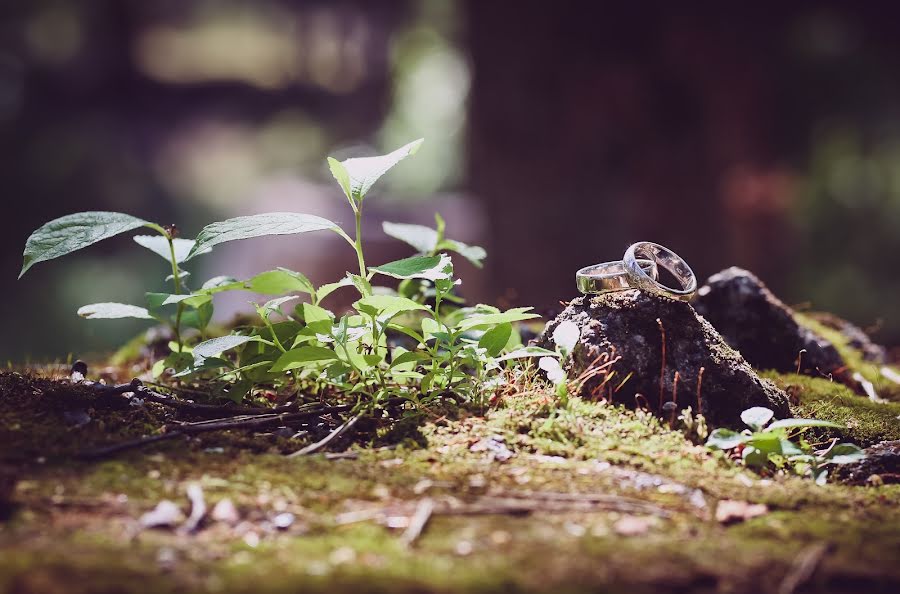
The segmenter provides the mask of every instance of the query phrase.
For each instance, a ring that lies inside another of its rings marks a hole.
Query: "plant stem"
[[[357,255],[360,275],[363,279],[367,277],[367,270],[365,264],[363,252],[361,222],[362,217],[360,204],[360,206],[354,209],[355,219],[355,248]]]
[[[182,290],[177,260],[175,251],[173,238],[169,232],[165,232],[165,236],[168,242],[170,250],[170,260],[172,268],[173,279],[176,295],[180,295]],[[183,344],[180,331],[181,320],[184,308],[184,304],[180,301],[177,306],[176,320],[173,328],[180,353],[182,350]]]

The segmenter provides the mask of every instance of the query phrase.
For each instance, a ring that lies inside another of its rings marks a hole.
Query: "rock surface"
[[[887,351],[884,346],[874,343],[865,331],[850,322],[830,313],[824,312],[815,312],[806,315],[827,327],[839,331],[847,340],[847,344],[861,353],[864,360],[880,364],[887,363]]]
[[[835,476],[843,482],[854,485],[900,483],[900,441],[886,441],[866,449],[866,457],[858,462],[837,467],[834,472]]]
[[[799,368],[802,373],[815,376],[834,374],[845,368],[845,362],[831,343],[798,323],[791,309],[781,301],[752,273],[736,267],[731,267],[710,277],[705,285],[699,289],[694,308],[715,327],[729,345],[737,350],[754,368],[764,370],[771,369],[783,372],[796,372]]]
[[[689,405],[696,411],[700,409],[711,425],[741,428],[740,412],[753,406],[763,406],[773,409],[777,418],[791,417],[786,395],[772,383],[759,377],[741,355],[728,346],[711,324],[698,315],[689,304],[637,290],[630,290],[574,299],[559,316],[548,324],[537,345],[553,349],[553,331],[564,320],[573,321],[581,330],[581,336],[566,366],[570,378],[575,378],[583,398],[604,398],[632,407],[641,405],[668,416]],[[675,400],[677,406],[664,404]]]

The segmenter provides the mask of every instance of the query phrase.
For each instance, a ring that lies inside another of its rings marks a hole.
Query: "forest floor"
[[[463,592],[497,590],[524,592],[900,592],[900,485],[817,486],[810,480],[785,476],[762,477],[691,441],[648,414],[575,399],[563,410],[549,394],[522,389],[482,412],[450,409],[408,422],[387,447],[357,445],[342,453],[289,458],[283,454],[298,447],[273,434],[210,433],[161,443],[89,462],[75,456],[86,447],[147,434],[167,412],[158,404],[112,409],[87,402],[88,423],[59,405],[72,389],[45,378],[4,372],[0,384],[0,593],[60,592]],[[796,414],[845,422],[844,436],[864,445],[900,436],[900,403],[876,404],[824,379],[771,375],[792,397]],[[208,512],[197,526],[173,516],[172,527],[148,527],[151,512],[163,499],[176,503],[178,514],[188,515],[201,496]]]

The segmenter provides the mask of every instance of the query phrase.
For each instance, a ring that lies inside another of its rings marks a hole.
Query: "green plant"
[[[485,250],[446,238],[443,219],[436,215],[436,228],[384,222],[384,232],[416,248],[416,255],[376,266],[367,266],[363,247],[362,214],[367,193],[382,175],[421,147],[421,139],[383,156],[328,161],[332,175],[339,184],[355,217],[355,232],[352,237],[332,221],[311,214],[279,212],[237,217],[205,226],[194,241],[176,239],[174,231],[121,213],[82,213],[51,221],[33,233],[27,241],[22,275],[36,262],[58,257],[144,225],[159,232],[161,237],[138,237],[135,241],[170,260],[174,294],[147,293],[148,308],[110,302],[83,307],[78,312],[88,318],[136,317],[170,322],[176,337],[170,356],[154,365],[156,376],[170,368],[177,379],[192,376],[216,384],[218,396],[240,401],[258,385],[279,388],[291,380],[296,389],[319,395],[331,391],[360,396],[369,403],[399,397],[421,402],[449,394],[469,399],[483,396],[506,361],[535,356],[559,356],[548,350],[523,346],[514,323],[538,317],[526,307],[501,311],[485,304],[467,308],[453,291],[458,284],[449,252],[457,253],[480,267]],[[317,288],[303,274],[282,268],[264,272],[244,281],[222,276],[211,279],[197,289],[188,291],[181,264],[226,242],[271,235],[290,235],[329,230],[344,239],[355,252],[359,271]],[[237,290],[280,296],[255,307],[262,325],[238,328],[230,335],[202,341],[215,294]],[[323,299],[346,286],[359,294],[352,311],[338,314],[322,306]],[[188,347],[181,331],[184,324],[201,330],[200,343]],[[399,280],[397,290],[371,284],[375,277]],[[299,298],[298,292],[309,299],[284,312],[285,305]],[[166,306],[175,306],[174,316],[164,317],[161,312]]]
[[[864,451],[854,444],[832,441],[826,448],[818,450],[800,435],[806,430],[813,427],[830,428],[842,428],[839,424],[815,419],[786,419],[771,422],[775,413],[766,407],[753,407],[742,412],[741,419],[750,428],[739,432],[725,428],[717,428],[709,435],[707,446],[714,449],[738,452],[744,465],[758,469],[788,469],[799,475],[812,477],[819,485],[827,481],[828,465],[853,463],[865,457]]]

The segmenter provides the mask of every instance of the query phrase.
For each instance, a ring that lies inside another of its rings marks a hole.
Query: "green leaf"
[[[304,321],[309,329],[317,333],[330,334],[334,319],[333,313],[321,307],[308,303],[302,303],[302,309]]]
[[[564,320],[555,328],[552,335],[555,345],[565,355],[572,352],[580,337],[580,328],[573,322],[568,320]]]
[[[342,163],[336,159],[328,156],[327,160],[331,172],[334,178],[342,189],[346,197],[353,202],[350,177],[349,173]]]
[[[419,139],[404,146],[386,155],[366,158],[351,158],[339,163],[330,157],[328,161],[332,174],[341,186],[348,198],[357,203],[361,202],[364,197],[378,179],[399,162],[418,151],[424,139]]]
[[[854,444],[844,443],[835,445],[828,453],[826,461],[836,464],[847,464],[857,462],[865,458],[866,454],[864,450]]]
[[[483,248],[476,246],[471,246],[459,241],[441,238],[441,232],[422,225],[384,222],[383,227],[385,234],[408,244],[422,254],[430,254],[437,251],[446,250],[458,253],[480,268],[487,254]]]
[[[741,412],[741,420],[754,431],[759,431],[767,423],[771,420],[774,414],[772,410],[764,407],[752,407]]]
[[[496,326],[485,332],[479,341],[479,347],[484,348],[490,356],[495,357],[499,355],[506,345],[509,340],[512,333],[512,325],[509,323],[503,323]]]
[[[27,239],[24,251],[23,265],[18,278],[20,278],[36,263],[60,257],[81,249],[103,240],[140,227],[153,225],[147,221],[123,213],[99,211],[72,214],[56,219],[45,224],[32,233]]]
[[[359,275],[348,272],[347,276],[360,294],[364,296],[372,294],[372,287],[368,279]]]
[[[253,342],[262,340],[257,336],[229,335],[208,340],[200,343],[195,346],[192,351],[195,361],[217,356],[223,352],[237,347],[249,342]]]
[[[140,235],[132,237],[135,242],[163,258],[165,261],[171,261],[171,254],[168,239],[161,235]],[[174,238],[173,241],[176,263],[179,264],[186,260],[191,250],[195,244],[194,240],[178,238]],[[212,248],[208,248],[201,253],[208,253]]]
[[[844,426],[828,421],[813,419],[785,419],[781,420],[778,420],[770,424],[764,431],[772,431],[778,429],[804,427],[819,427],[840,428],[844,428]]]
[[[539,359],[539,368],[545,371],[547,375],[547,379],[552,383],[557,384],[566,380],[566,375],[557,358],[546,356]]]
[[[408,244],[422,254],[428,254],[436,250],[438,240],[438,232],[428,227],[414,224],[407,224],[387,222],[383,222],[382,226],[385,234]]]
[[[392,262],[376,267],[370,267],[370,271],[386,275],[394,278],[403,279],[422,278],[433,281],[441,279],[449,279],[447,269],[451,262],[449,256],[442,254],[435,256],[416,256]]]
[[[795,443],[787,439],[780,439],[780,448],[782,455],[790,457],[801,456],[806,455]]]
[[[197,329],[202,332],[209,324],[212,318],[213,312],[213,306],[211,298],[205,302],[182,314],[182,322],[185,326]]]
[[[264,236],[297,234],[323,230],[337,229],[337,224],[331,221],[315,215],[287,212],[274,212],[268,213],[238,217],[219,222],[213,223],[204,227],[196,239],[196,243],[186,259],[190,259],[207,249],[225,242],[240,240]]]
[[[182,294],[178,295],[172,294],[166,295],[160,306],[182,303],[192,307],[199,307],[211,301],[212,297],[204,293],[199,294]],[[155,296],[161,296],[165,294],[152,294]]]
[[[752,468],[761,468],[766,466],[769,460],[768,454],[759,450],[751,445],[746,445],[741,453],[742,459],[745,466]]]
[[[230,276],[216,276],[206,281],[199,290],[208,294],[213,294],[225,291],[240,289],[244,289],[244,283]]]
[[[781,446],[782,437],[776,432],[756,432],[751,435],[746,442],[762,452],[768,454],[778,454],[782,453]]]
[[[497,358],[498,361],[508,360],[532,357],[545,357],[543,356],[557,357],[558,353],[540,347],[532,346],[526,346],[504,355]]]
[[[436,247],[437,250],[449,250],[458,253],[471,262],[476,268],[481,268],[483,264],[483,260],[487,257],[487,253],[484,248],[477,246],[472,246],[456,240],[443,240]]]
[[[257,313],[266,320],[272,313],[282,313],[280,309],[283,304],[299,298],[296,296],[283,296],[266,302],[262,307],[257,307]]]
[[[303,367],[311,363],[334,360],[338,359],[337,354],[329,348],[317,346],[303,346],[286,352],[281,355],[270,370],[272,372],[281,372]]]
[[[502,323],[520,321],[531,319],[540,317],[536,314],[530,313],[531,307],[525,307],[521,308],[516,308],[500,313],[476,314],[468,317],[464,319],[457,324],[458,329],[464,331],[480,327],[489,326]]]
[[[427,355],[414,351],[404,351],[393,357],[390,366],[391,369],[398,369],[402,371],[411,371],[414,369],[415,363],[427,359]]]
[[[731,449],[747,441],[747,436],[727,428],[718,428],[711,432],[706,442],[706,446],[723,450]]]
[[[329,283],[321,286],[316,290],[315,297],[317,302],[320,302],[337,289],[348,286],[353,286],[353,280],[349,277],[345,277],[339,281],[333,283]]]
[[[257,293],[272,295],[280,295],[292,292],[303,292],[311,295],[315,293],[315,289],[311,282],[303,274],[282,268],[260,273],[248,280],[246,284],[248,289]]]
[[[133,305],[118,303],[97,303],[84,306],[78,309],[77,314],[87,319],[119,319],[126,318],[149,319],[155,319],[147,309]]]
[[[372,295],[361,299],[354,303],[354,308],[362,313],[370,312],[378,316],[384,316],[391,317],[405,311],[424,310],[428,310],[427,307],[412,300],[404,297],[389,295]]]

